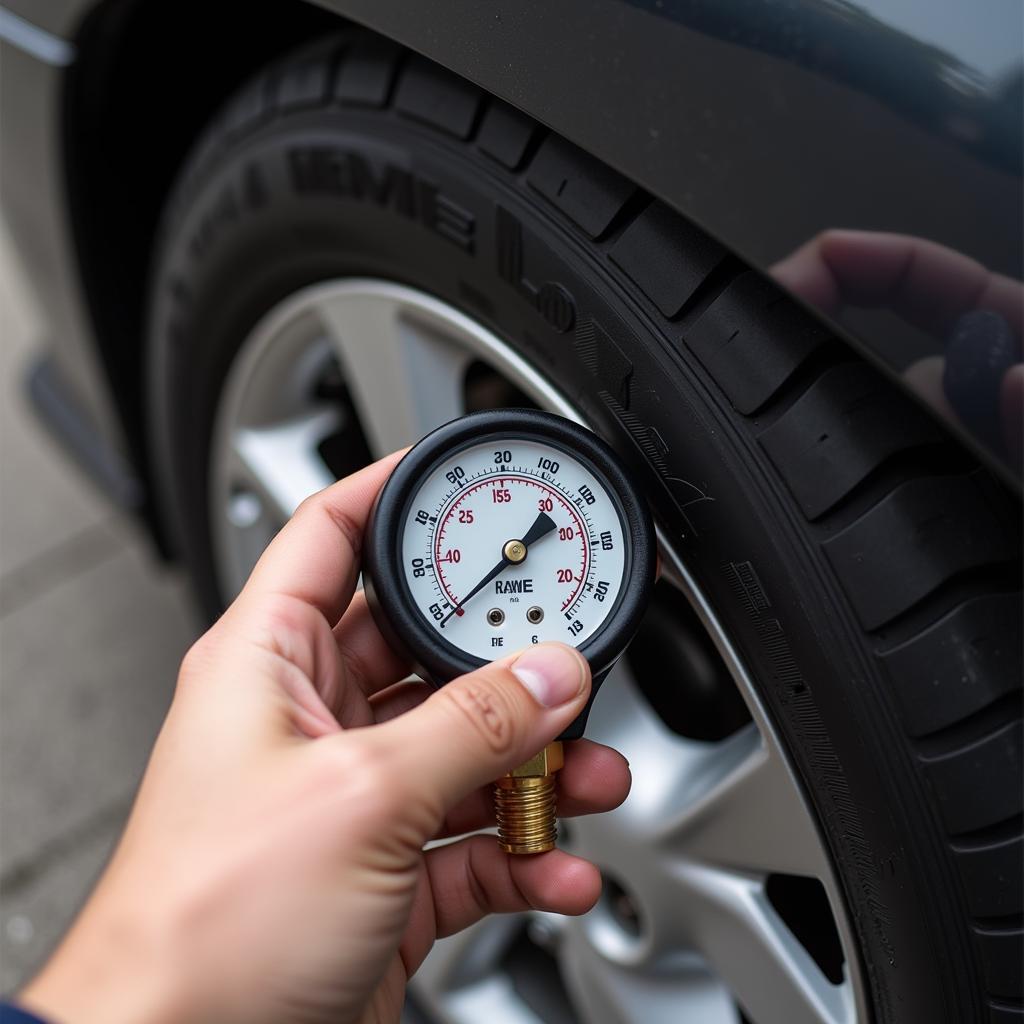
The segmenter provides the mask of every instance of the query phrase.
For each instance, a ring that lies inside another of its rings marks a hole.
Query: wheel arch
[[[132,459],[149,493],[142,381],[144,318],[151,256],[162,208],[189,150],[219,106],[258,69],[304,41],[346,25],[341,18],[302,0],[269,0],[244,27],[244,45],[240,45],[237,11],[192,0],[167,7],[138,0],[104,0],[91,7],[74,34],[76,58],[64,77],[61,116],[61,149],[69,225],[81,284],[98,351]],[[143,510],[162,550],[167,550],[167,538],[150,501]]]

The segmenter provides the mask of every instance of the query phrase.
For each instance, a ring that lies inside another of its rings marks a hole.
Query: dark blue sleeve
[[[32,1014],[9,1003],[3,1002],[0,1005],[0,1024],[46,1024],[46,1022]]]

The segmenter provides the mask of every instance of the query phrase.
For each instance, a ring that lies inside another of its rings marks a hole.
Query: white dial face
[[[402,564],[415,605],[441,636],[466,653],[490,661],[534,643],[555,639],[578,647],[598,630],[614,607],[624,582],[625,538],[617,504],[604,483],[587,466],[559,448],[539,441],[509,438],[463,448],[438,464],[424,479],[410,502],[402,537]]]

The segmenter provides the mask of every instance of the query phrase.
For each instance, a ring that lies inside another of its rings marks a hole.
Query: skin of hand
[[[506,856],[491,835],[473,835],[423,851],[426,843],[493,825],[489,783],[555,738],[580,712],[590,691],[590,671],[577,651],[547,643],[492,664],[435,691],[421,683],[400,682],[410,669],[382,640],[356,587],[361,536],[373,499],[398,458],[394,455],[308,499],[265,552],[240,596],[184,658],[175,694],[121,841],[93,894],[51,960],[19,997],[23,1005],[56,1024],[398,1022],[407,981],[438,938],[466,928],[490,913],[540,909],[566,914],[583,914],[599,898],[600,876],[594,865],[558,850],[532,857]],[[585,740],[569,744],[558,787],[562,816],[609,810],[624,800],[630,784],[626,760],[610,749]]]
[[[927,239],[902,234],[838,229],[830,229],[812,238],[771,268],[771,275],[788,290],[832,317],[848,306],[890,309],[901,318],[936,338],[942,345],[960,315],[976,309],[988,309],[1002,316],[1019,339],[1024,333],[1024,286],[1021,282],[991,271],[964,254]],[[999,390],[998,404],[1003,427],[1005,449],[1011,465],[1020,466],[1024,401],[1024,364],[1016,364],[1004,374]],[[952,422],[960,421],[945,395],[943,384],[944,357],[930,355],[911,364],[903,373],[909,385],[942,416]]]

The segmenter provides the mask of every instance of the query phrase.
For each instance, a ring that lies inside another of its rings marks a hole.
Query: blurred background
[[[0,923],[0,992],[8,996],[37,968],[77,910],[115,842],[173,688],[177,664],[197,628],[180,580],[161,569],[138,530],[99,496],[44,432],[28,406],[22,379],[34,353],[38,320],[14,259],[6,228],[0,221]]]

